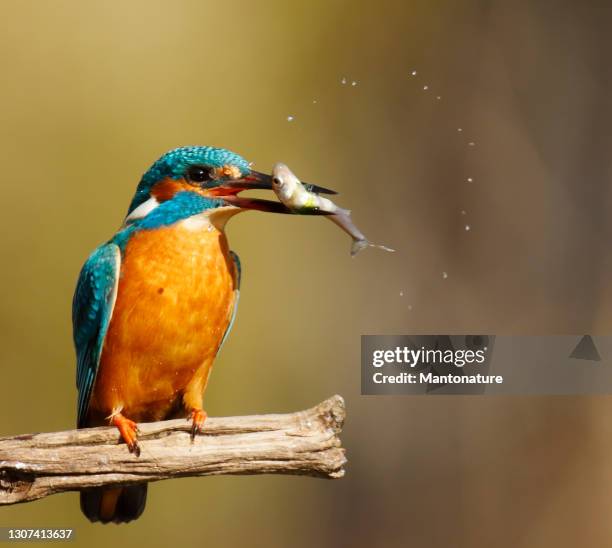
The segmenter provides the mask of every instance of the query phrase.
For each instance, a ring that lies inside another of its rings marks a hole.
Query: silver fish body
[[[273,168],[272,175],[272,186],[273,190],[279,199],[286,207],[295,212],[304,214],[316,212],[333,213],[340,209],[330,200],[308,190],[286,165],[278,162]]]
[[[371,243],[355,225],[350,216],[351,212],[338,206],[329,199],[309,191],[285,164],[276,163],[272,172],[272,187],[279,200],[290,210],[299,214],[311,214],[316,213],[323,214],[352,238],[351,255],[354,256],[363,249],[370,246],[393,252],[394,250],[388,247]]]

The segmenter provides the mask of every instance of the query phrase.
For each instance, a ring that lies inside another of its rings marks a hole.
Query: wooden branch
[[[210,418],[206,420],[202,434],[192,441],[190,437],[190,423],[184,419],[140,424],[139,442],[141,450],[139,457],[129,453],[125,443],[120,443],[116,428],[102,427],[51,433],[40,433],[0,438],[0,505],[28,502],[56,493],[100,486],[123,485],[181,477],[229,474],[302,474],[326,478],[338,478],[344,475],[345,455],[338,436],[345,420],[344,400],[338,394],[308,410],[287,414],[276,414],[236,417]]]

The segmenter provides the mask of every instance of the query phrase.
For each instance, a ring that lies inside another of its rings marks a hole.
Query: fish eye
[[[273,177],[272,181],[275,185],[282,186],[282,180],[278,177]]]
[[[211,179],[211,170],[203,166],[190,166],[187,170],[185,175],[186,179],[190,182],[197,183],[201,183],[207,181]]]

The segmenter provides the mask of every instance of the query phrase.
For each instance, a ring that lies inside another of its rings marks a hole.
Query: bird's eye
[[[201,183],[207,181],[211,179],[211,174],[210,170],[205,167],[199,166],[190,166],[186,173],[186,177],[188,181],[195,183]]]

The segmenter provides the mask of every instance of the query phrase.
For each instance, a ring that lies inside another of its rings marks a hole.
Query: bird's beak
[[[272,176],[263,173],[252,171],[247,175],[238,179],[223,180],[218,186],[211,189],[208,192],[222,199],[229,205],[242,209],[248,209],[279,213],[292,213],[289,209],[280,202],[256,198],[238,196],[238,193],[248,190],[272,190]]]
[[[223,190],[231,194],[236,194],[239,192],[247,190],[272,190],[272,177],[270,175],[252,170],[249,174],[238,179],[232,179],[224,181],[218,189]]]
[[[218,186],[214,188],[213,194],[221,198],[230,205],[245,209],[249,209],[279,213],[292,213],[292,211],[280,202],[256,198],[240,197],[237,193],[248,190],[273,190],[271,175],[251,170],[249,174],[241,178],[237,179],[225,180]],[[332,194],[336,194],[335,191],[307,183],[303,183],[309,191],[319,193]]]

